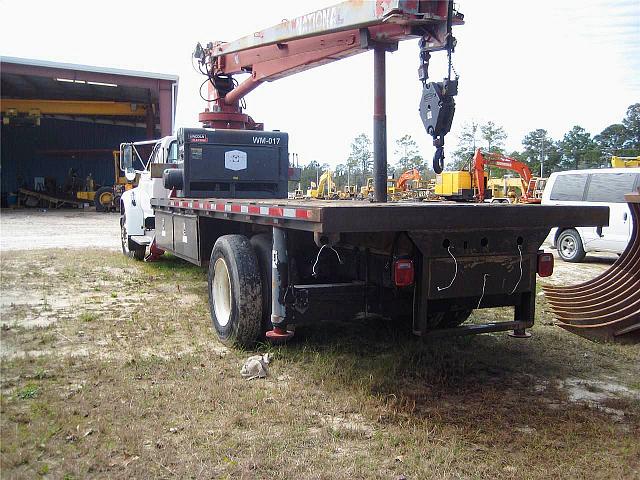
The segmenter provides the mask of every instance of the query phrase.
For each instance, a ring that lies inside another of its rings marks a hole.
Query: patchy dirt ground
[[[306,478],[514,478],[640,478],[640,352],[637,346],[597,345],[554,327],[542,295],[538,296],[538,321],[529,340],[515,340],[502,333],[424,343],[410,336],[408,327],[380,319],[334,322],[299,330],[292,344],[281,347],[259,346],[274,355],[268,379],[247,381],[239,376],[240,365],[250,353],[222,347],[211,331],[206,300],[206,276],[202,270],[171,257],[153,265],[135,262],[114,251],[82,249],[2,252],[1,286],[0,466],[3,478]],[[511,314],[506,308],[475,312],[471,321],[499,320]]]
[[[120,249],[120,240],[119,213],[99,213],[92,209],[80,210],[63,210],[21,209],[15,210],[3,209],[0,218],[0,252],[5,252],[15,250],[27,250],[55,248],[103,248],[113,250]]]
[[[549,245],[543,245],[543,250],[554,253],[554,272],[551,277],[540,279],[541,283],[561,286],[562,285],[572,285],[582,283],[594,278],[609,268],[618,258],[617,254],[603,253],[590,253],[585,257],[584,261],[578,264],[565,262],[559,257],[556,249],[551,249]]]

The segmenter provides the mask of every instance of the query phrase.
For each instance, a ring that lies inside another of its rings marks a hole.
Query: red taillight
[[[414,268],[413,261],[409,259],[399,259],[394,262],[393,277],[394,283],[396,287],[405,287],[413,285],[414,281]]]
[[[550,253],[538,253],[538,257],[537,270],[538,275],[542,277],[547,277],[553,275],[554,263],[554,256]]]

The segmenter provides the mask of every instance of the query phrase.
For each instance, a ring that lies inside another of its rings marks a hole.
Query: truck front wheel
[[[245,347],[251,347],[259,338],[262,332],[262,290],[260,272],[256,255],[248,239],[241,235],[224,235],[217,240],[212,251],[208,271],[209,305],[213,326],[219,338],[224,344]]]
[[[141,246],[131,241],[130,241],[128,233],[126,227],[126,216],[123,214],[120,219],[121,233],[121,243],[123,254],[129,257],[140,261],[144,260],[146,252],[146,246]]]

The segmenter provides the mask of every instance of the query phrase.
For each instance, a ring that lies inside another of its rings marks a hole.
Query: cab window
[[[168,150],[168,154],[167,163],[169,163],[173,164],[178,162],[178,156],[177,141],[172,141],[170,145]]]

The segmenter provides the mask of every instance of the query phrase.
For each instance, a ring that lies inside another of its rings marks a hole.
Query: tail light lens
[[[539,276],[544,277],[552,276],[554,267],[554,256],[550,253],[546,253],[542,252],[538,253],[537,262],[537,272]]]
[[[414,281],[415,274],[413,261],[410,259],[399,259],[394,261],[393,276],[393,280],[396,287],[405,287],[413,285]]]

